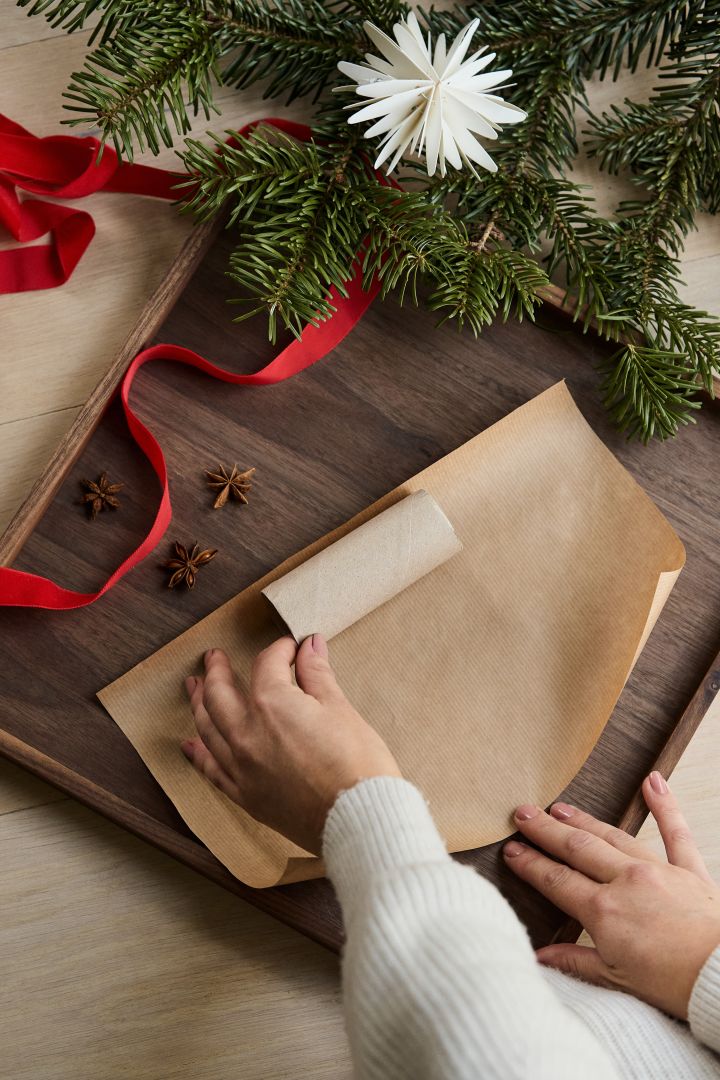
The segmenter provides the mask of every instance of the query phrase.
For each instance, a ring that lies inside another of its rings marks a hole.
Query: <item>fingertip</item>
[[[185,688],[188,695],[188,697],[192,697],[193,692],[197,683],[197,680],[195,676],[187,676],[184,681]]]
[[[546,966],[556,966],[560,958],[562,950],[562,946],[554,945],[550,945],[536,949],[536,957],[538,962]]]
[[[273,641],[264,651],[264,654],[286,658],[294,659],[299,647],[294,638],[290,635],[285,635]]]
[[[659,772],[653,771],[644,778],[642,785],[642,793],[646,804],[654,816],[669,808],[674,801],[669,786]]]
[[[562,821],[566,821],[572,818],[576,813],[576,808],[568,804],[561,802],[556,802],[550,808],[549,813],[558,820]]]
[[[659,771],[653,770],[646,779],[649,790],[655,795],[661,796],[669,794],[670,790],[666,780]]]
[[[206,687],[222,684],[235,686],[235,676],[230,659],[222,649],[211,649],[205,655],[205,673],[203,677],[199,677],[195,693],[205,695]]]
[[[204,655],[204,661],[206,670],[209,671],[213,666],[220,665],[225,665],[229,667],[229,660],[226,653],[222,649],[216,648],[211,648],[206,651]]]
[[[328,661],[329,655],[327,644],[323,636],[319,634],[314,634],[304,638],[297,650],[297,654],[295,660],[296,670],[299,664],[301,669],[303,664],[314,661],[318,659]]]
[[[595,947],[579,945],[574,943],[556,943],[537,950],[536,957],[540,964],[562,971],[569,975],[595,985],[611,985],[606,968]]]
[[[319,634],[313,634],[304,639],[297,655],[295,666],[295,675],[298,687],[321,702],[328,701],[341,693],[329,660],[327,645],[323,636]]]
[[[311,640],[313,652],[319,655],[326,660],[329,658],[329,652],[327,642],[324,636],[319,633],[314,633]]]
[[[300,661],[307,656],[311,656],[314,652],[313,645],[313,634],[303,639],[303,640],[297,648],[296,659],[296,664],[300,659]]]
[[[184,740],[180,745],[181,750],[185,757],[192,763],[194,759],[194,740],[190,739],[188,740]]]
[[[298,648],[294,639],[288,635],[277,639],[264,649],[255,657],[251,679],[254,687],[267,680],[285,682],[289,684],[292,682],[292,675],[291,668],[296,659]]]

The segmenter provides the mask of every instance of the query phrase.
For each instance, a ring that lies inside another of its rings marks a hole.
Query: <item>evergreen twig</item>
[[[633,437],[668,437],[695,417],[699,385],[710,391],[720,367],[720,321],[683,303],[678,294],[680,252],[698,210],[718,212],[720,197],[720,0],[487,0],[419,13],[429,31],[453,36],[474,16],[480,19],[482,40],[513,73],[512,100],[528,112],[527,120],[502,134],[493,150],[500,169],[479,180],[466,172],[430,178],[410,160],[403,163],[403,192],[379,182],[369,165],[362,133],[348,127],[345,112],[323,94],[338,83],[337,60],[359,60],[369,45],[362,25],[367,18],[387,31],[409,8],[399,0],[21,0],[19,4],[72,32],[91,25],[94,50],[67,90],[74,123],[92,123],[128,159],[136,146],[158,150],[189,130],[191,115],[214,111],[213,82],[244,88],[263,79],[266,97],[310,95],[321,103],[312,141],[304,146],[276,132],[258,131],[235,147],[188,140],[182,158],[190,174],[184,207],[204,218],[228,205],[235,242],[228,271],[242,295],[243,317],[264,311],[272,338],[281,326],[297,333],[332,314],[331,287],[342,296],[359,251],[365,286],[379,278],[382,294],[417,303],[421,295],[438,315],[478,332],[495,317],[531,317],[547,275],[560,276],[576,301],[576,315],[619,346],[603,368],[603,394],[616,421]],[[628,101],[588,120],[589,151],[607,172],[630,171],[638,187],[637,197],[621,204],[616,221],[600,218],[588,193],[566,175],[579,145],[575,117],[586,106],[585,81],[643,63],[661,66],[658,87],[647,104]]]

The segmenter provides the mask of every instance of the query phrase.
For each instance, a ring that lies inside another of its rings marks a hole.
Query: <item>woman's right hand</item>
[[[595,944],[595,949],[568,943],[549,946],[538,951],[538,959],[544,964],[602,986],[624,990],[684,1020],[693,986],[702,966],[720,942],[720,888],[713,883],[675,799],[662,775],[653,771],[643,784],[643,794],[662,836],[668,861],[662,860],[633,837],[568,804],[556,803],[548,813],[533,805],[520,806],[515,813],[516,826],[530,842],[553,856],[512,840],[503,847],[506,865],[587,929]]]

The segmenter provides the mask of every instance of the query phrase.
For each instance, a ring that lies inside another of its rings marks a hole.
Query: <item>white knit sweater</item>
[[[691,1080],[720,1077],[720,1060],[708,1047],[720,1052],[720,947],[709,958],[695,984],[690,1005],[690,1027],[623,993],[592,986],[538,965],[525,930],[497,889],[470,869],[449,858],[422,795],[408,781],[376,777],[340,795],[326,822],[323,854],[343,910],[347,935],[343,972],[346,1021],[357,1077],[361,1080],[488,1080],[598,1080],[608,1078]]]

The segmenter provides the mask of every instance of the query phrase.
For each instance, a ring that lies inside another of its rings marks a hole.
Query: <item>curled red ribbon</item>
[[[76,198],[101,190],[149,195],[169,199],[177,198],[176,185],[188,176],[147,166],[120,162],[112,149],[106,145],[98,162],[99,141],[93,137],[77,138],[60,135],[40,139],[0,114],[0,220],[17,240],[26,243],[50,232],[50,244],[0,251],[0,294],[55,287],[68,279],[95,234],[91,216],[85,211],[35,199],[20,200],[17,189],[64,198]],[[120,394],[130,433],[151,464],[161,485],[162,497],[152,526],[145,538],[95,593],[82,593],[64,588],[48,578],[0,566],[0,606],[18,606],[65,610],[86,606],[98,599],[153,550],[166,531],[172,516],[166,464],[160,445],[129,405],[132,383],[141,366],[153,360],[168,360],[192,366],[215,378],[236,385],[265,385],[279,382],[303,370],[335,348],[361,318],[380,288],[376,280],[368,291],[362,288],[362,271],[358,261],[352,279],[346,283],[347,298],[332,289],[328,297],[335,310],[328,321],[306,327],[300,340],[294,341],[260,371],[249,375],[237,375],[218,367],[191,350],[174,345],[157,345],[140,352],[131,363],[121,383]],[[246,125],[237,134],[245,137],[258,123],[269,124],[299,139],[308,140],[311,136],[310,127],[282,119],[271,118]]]
[[[85,211],[38,199],[20,199],[18,190],[66,199],[79,198],[101,190],[147,195],[171,200],[179,197],[173,187],[187,176],[144,165],[120,162],[114,150],[106,145],[99,161],[100,141],[93,137],[54,136],[39,138],[0,113],[0,222],[17,241],[25,244],[50,233],[50,244],[0,251],[0,294],[57,287],[67,281],[93,238],[95,229],[92,217]]]

